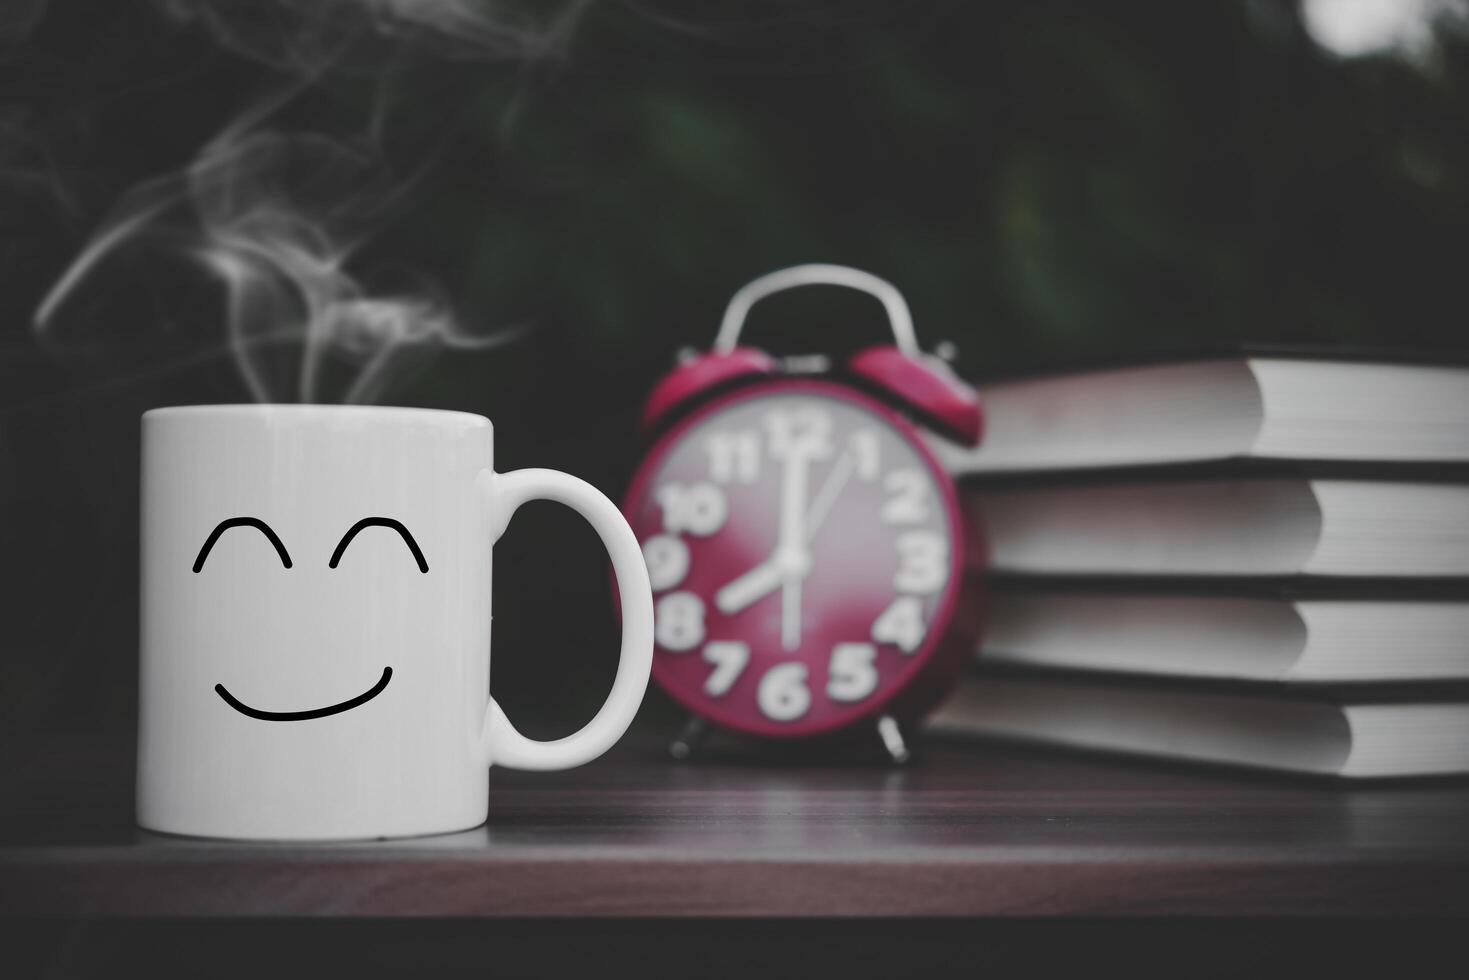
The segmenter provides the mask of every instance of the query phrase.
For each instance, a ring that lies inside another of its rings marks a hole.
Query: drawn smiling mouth
[[[392,677],[392,667],[385,667],[380,679],[371,689],[350,699],[328,706],[298,711],[268,711],[255,708],[245,704],[237,699],[221,684],[215,684],[215,691],[228,704],[240,713],[256,719],[274,721],[290,721],[305,720],[324,717],[349,710],[370,701],[384,690]]]

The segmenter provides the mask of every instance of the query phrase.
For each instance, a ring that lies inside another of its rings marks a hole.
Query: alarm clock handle
[[[545,499],[565,504],[583,516],[598,533],[611,559],[620,599],[622,627],[620,660],[611,690],[598,714],[578,732],[560,739],[543,742],[530,739],[518,732],[492,697],[488,701],[480,746],[485,762],[522,770],[553,770],[571,768],[596,759],[623,735],[639,708],[649,680],[654,646],[652,593],[640,544],[616,505],[590,484],[564,473],[547,469],[525,469],[502,474],[484,470],[477,479],[477,492],[487,511],[491,541],[499,539],[515,510],[528,500]]]
[[[828,285],[848,288],[869,294],[881,302],[887,313],[897,349],[908,358],[918,358],[920,353],[910,310],[900,291],[888,281],[862,270],[836,264],[810,263],[777,270],[754,279],[739,289],[732,297],[727,307],[712,349],[716,354],[729,354],[736,349],[743,325],[750,309],[756,302],[778,292],[807,285]]]

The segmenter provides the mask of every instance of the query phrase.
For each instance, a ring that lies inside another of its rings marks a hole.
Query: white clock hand
[[[780,553],[756,566],[724,586],[715,595],[715,606],[727,616],[736,613],[778,588],[789,573],[786,565],[779,561]]]
[[[783,531],[794,526],[802,550],[803,566],[796,572],[786,575],[782,582],[782,610],[781,635],[783,649],[793,652],[799,648],[802,631],[802,579],[810,571],[811,558],[808,547],[855,468],[855,459],[849,451],[837,460],[812,502],[809,510],[792,519],[788,504],[794,499],[798,504],[804,496],[806,472],[801,473],[798,485],[800,497],[789,496],[783,498]],[[810,461],[803,457],[800,461],[803,468]],[[787,480],[787,488],[796,480]]]
[[[801,635],[801,580],[809,571],[811,561],[807,545],[806,520],[806,498],[811,454],[793,449],[784,454],[785,469],[783,475],[780,525],[777,558],[784,554],[787,567],[782,586],[781,638],[783,648],[790,652],[799,648]]]
[[[804,552],[806,543],[805,524],[805,513],[810,457],[803,452],[792,451],[785,454],[783,475],[778,550]]]
[[[815,537],[839,495],[853,474],[856,464],[856,458],[852,452],[847,451],[834,463],[825,480],[815,495],[805,516],[805,541],[808,545]]]
[[[782,610],[781,633],[782,647],[789,652],[793,652],[799,648],[801,637],[801,597],[802,575],[791,575],[784,579],[782,585]]]

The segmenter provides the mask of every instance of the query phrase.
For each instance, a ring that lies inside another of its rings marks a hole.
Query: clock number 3
[[[894,588],[901,592],[928,595],[938,591],[947,580],[949,555],[948,544],[939,534],[929,531],[907,531],[897,536],[898,568],[893,580]]]

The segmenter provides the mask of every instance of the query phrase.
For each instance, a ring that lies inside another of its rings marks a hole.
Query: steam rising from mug
[[[40,305],[35,322],[39,332],[65,335],[68,306],[89,319],[84,300],[90,287],[104,288],[109,263],[143,241],[179,248],[213,274],[223,286],[226,340],[252,396],[259,401],[316,401],[369,402],[378,397],[405,355],[437,348],[484,348],[504,341],[510,332],[476,335],[461,329],[447,303],[423,285],[413,292],[374,292],[350,270],[350,259],[395,190],[384,186],[369,154],[319,135],[250,130],[248,119],[231,127],[204,148],[183,174],[144,184],[129,193]],[[349,367],[344,386],[333,390],[331,370]]]
[[[438,58],[472,61],[530,61],[560,53],[590,0],[572,0],[516,2],[512,0],[252,0],[160,0],[160,5],[177,20],[202,24],[219,44],[242,55],[286,71],[315,74],[328,62],[335,68],[381,69],[381,43]]]
[[[281,93],[254,106],[203,147],[181,172],[141,184],[127,193],[40,303],[33,322],[39,336],[54,347],[95,346],[109,283],[126,274],[151,247],[186,256],[222,286],[224,337],[251,395],[259,401],[372,402],[414,360],[442,349],[488,349],[518,334],[516,328],[477,333],[464,327],[438,289],[418,276],[394,270],[358,268],[363,248],[417,179],[394,178],[382,157],[384,114],[376,113],[365,133],[351,138],[287,131],[270,124],[284,106],[328,71],[350,71],[363,59],[381,66],[385,46],[400,58],[425,56],[476,61],[542,58],[562,45],[585,2],[533,8],[472,0],[281,0],[248,4],[173,0],[163,5],[172,16],[201,23],[222,46],[265,62],[291,76]]]

